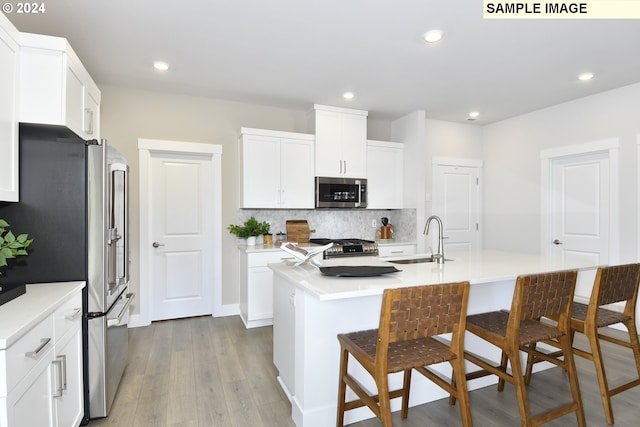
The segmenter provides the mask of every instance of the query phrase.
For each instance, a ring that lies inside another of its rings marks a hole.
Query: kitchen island
[[[279,372],[278,380],[292,404],[292,417],[297,427],[323,427],[335,424],[339,365],[339,346],[336,336],[340,333],[377,328],[383,290],[388,288],[454,282],[468,280],[471,284],[468,313],[472,314],[510,307],[516,277],[521,274],[530,274],[569,269],[579,269],[577,294],[588,297],[596,266],[577,260],[569,261],[526,254],[492,251],[450,253],[446,264],[426,263],[395,264],[388,262],[394,258],[360,257],[338,258],[314,261],[325,266],[361,265],[366,266],[395,266],[400,272],[374,277],[336,277],[323,275],[316,266],[305,264],[296,267],[293,262],[284,262],[268,265],[274,273],[274,299],[273,342],[274,362]],[[410,407],[446,397],[444,391],[419,375],[412,377]],[[467,333],[464,347],[498,361],[501,352]],[[374,416],[367,407],[346,412],[345,423],[351,423]],[[349,367],[366,387],[375,390],[375,385],[366,372],[353,362]],[[484,387],[497,381],[496,377],[486,377],[470,383],[470,389]],[[390,387],[397,387],[401,381],[401,374],[395,374],[390,376]],[[392,411],[399,410],[400,402],[398,398],[392,402]],[[444,364],[439,367],[446,376],[450,374],[449,366]],[[347,401],[354,398],[354,394],[348,389]],[[538,369],[545,369],[550,365],[539,364]]]

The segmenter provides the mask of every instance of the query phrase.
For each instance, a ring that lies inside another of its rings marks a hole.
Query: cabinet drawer
[[[12,390],[23,377],[44,357],[50,357],[54,345],[53,324],[53,320],[52,316],[48,316],[28,332],[6,350],[7,392]]]
[[[408,255],[412,255],[416,253],[416,245],[410,244],[408,245],[379,245],[378,249],[380,257],[395,256]]]
[[[82,310],[82,302],[81,293],[77,293],[54,312],[54,337],[56,341],[62,338],[74,325],[81,324]]]
[[[282,258],[291,257],[285,252],[280,250],[276,252],[252,253],[248,254],[248,267],[263,267],[270,263],[274,263],[281,262]]]

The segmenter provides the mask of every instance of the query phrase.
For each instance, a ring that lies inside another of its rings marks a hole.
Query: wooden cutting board
[[[304,243],[309,243],[310,231],[309,226],[306,220],[287,220],[286,223],[287,237],[287,241],[291,242]]]

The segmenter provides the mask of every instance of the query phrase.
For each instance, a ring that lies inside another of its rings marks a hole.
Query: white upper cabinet
[[[84,139],[99,139],[99,115],[100,91],[67,41],[63,38],[24,33],[20,33],[20,97],[19,122],[59,125],[67,127]]]
[[[367,170],[368,198],[367,209],[403,209],[403,192],[404,194],[403,179],[404,147],[402,143],[369,140],[367,144]]]
[[[367,149],[367,112],[365,111],[326,106],[314,104],[315,134],[316,139],[315,150],[315,175],[325,177],[341,177],[362,178],[366,177]]]
[[[19,69],[19,58],[18,31],[3,14],[0,14],[0,201],[17,202],[19,198],[18,169],[18,120],[17,116],[18,104]]]
[[[241,207],[248,208],[312,209],[314,205],[314,135],[246,128],[242,128],[241,151],[242,173],[242,196]]]

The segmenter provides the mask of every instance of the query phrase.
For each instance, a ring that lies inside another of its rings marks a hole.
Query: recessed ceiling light
[[[469,117],[471,118],[475,118],[479,117],[480,113],[477,111],[473,111],[469,113]]]
[[[159,61],[155,61],[153,65],[156,70],[162,71],[166,71],[169,69],[169,65],[165,62]]]
[[[439,41],[443,38],[444,34],[445,33],[441,30],[430,30],[424,34],[424,40],[428,43],[435,43]]]
[[[343,98],[348,100],[353,99],[355,95],[354,94],[353,92],[347,92],[343,93]]]
[[[594,76],[594,74],[590,72],[586,72],[579,75],[578,78],[581,81],[586,81],[591,80]]]

